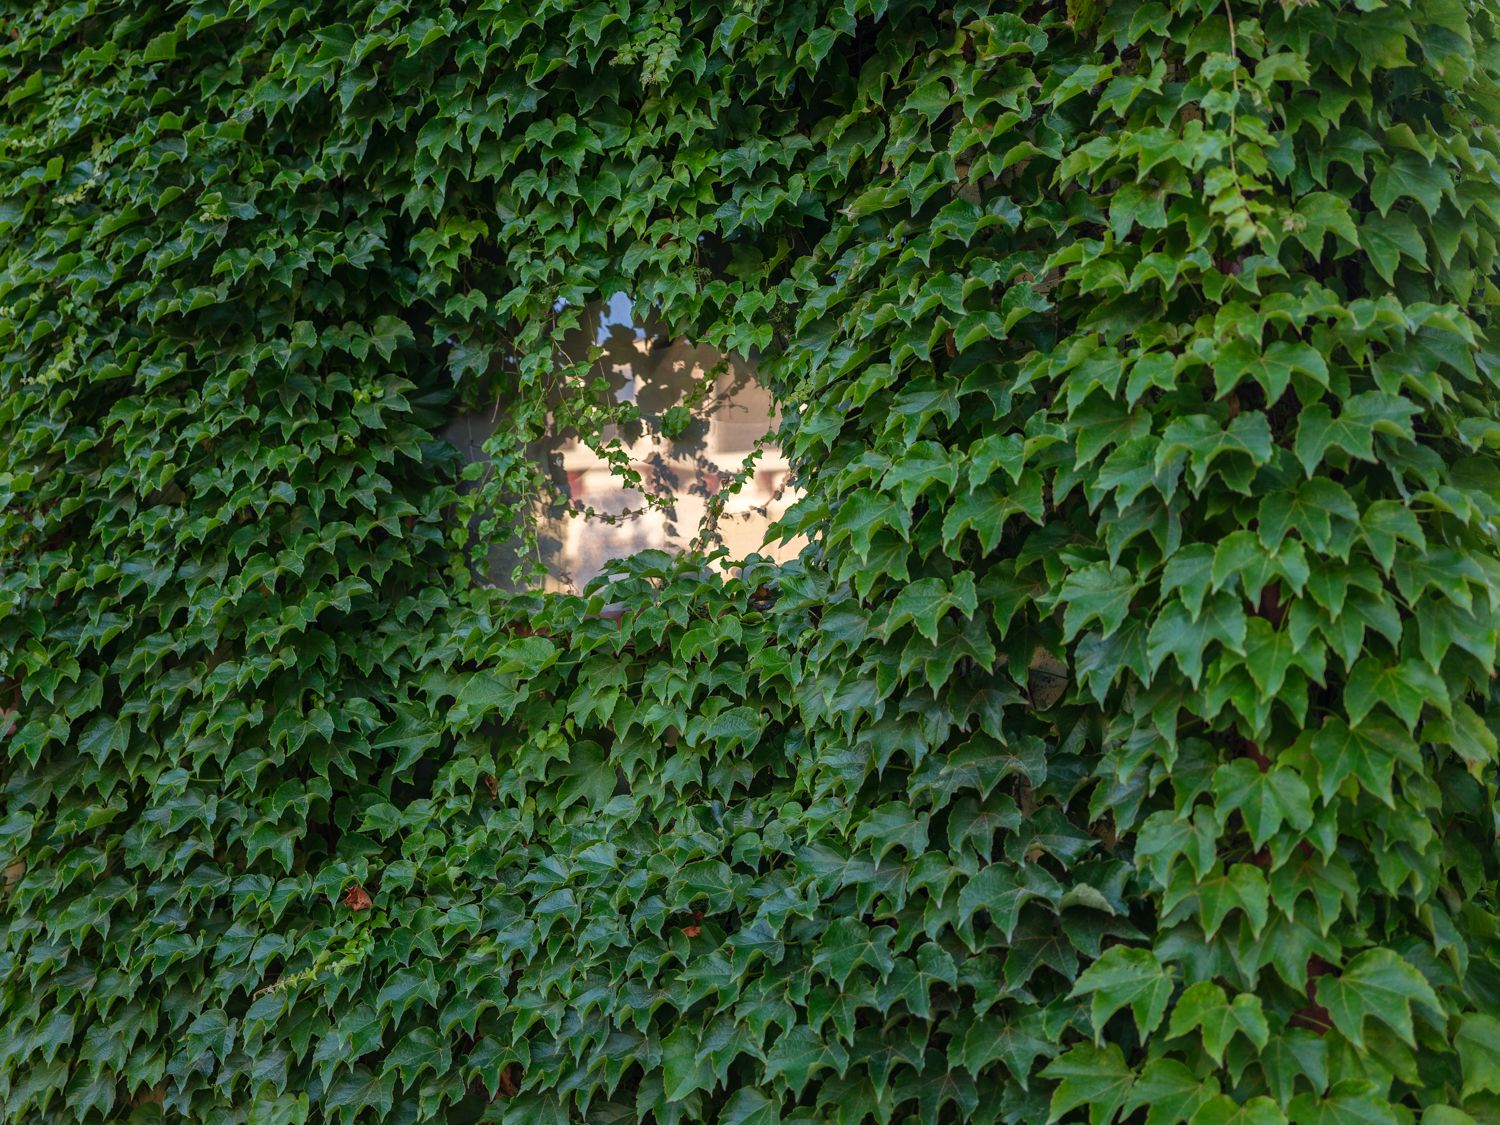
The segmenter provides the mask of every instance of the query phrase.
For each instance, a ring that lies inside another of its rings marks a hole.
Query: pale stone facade
[[[635,323],[624,295],[586,310],[585,325],[564,339],[564,350],[571,356],[585,355],[590,342],[606,349],[595,370],[606,379],[617,402],[634,402],[642,413],[639,423],[603,435],[620,439],[646,490],[673,499],[668,510],[648,508],[640,491],[624,488],[603,459],[577,438],[557,436],[533,451],[576,507],[594,509],[596,517],[556,510],[537,513],[547,590],[578,591],[611,560],[650,548],[680,551],[704,534],[710,501],[744,470],[759,442],[762,449],[742,487],[727,498],[722,516],[708,534],[737,560],[755,551],[779,559],[794,558],[803,543],[765,544],[767,528],[796,499],[785,458],[774,443],[762,442],[778,423],[769,392],[756,381],[754,358],[726,357],[716,349],[666,337],[657,325]],[[470,461],[484,457],[482,444],[498,423],[493,411],[457,416],[446,435]],[[685,400],[718,367],[712,389],[692,411],[688,425],[669,438],[663,431],[662,415]],[[505,585],[516,556],[497,548],[490,556],[490,581]]]

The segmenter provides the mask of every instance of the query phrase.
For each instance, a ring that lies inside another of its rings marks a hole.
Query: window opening
[[[619,293],[585,308],[581,325],[565,334],[561,350],[568,357],[584,357],[592,344],[604,349],[589,374],[603,377],[614,403],[635,405],[640,417],[628,423],[606,427],[604,441],[618,439],[646,491],[670,500],[664,508],[649,504],[644,491],[627,486],[600,455],[573,434],[551,433],[527,451],[552,480],[556,501],[533,512],[547,591],[579,592],[612,560],[651,548],[682,552],[695,544],[726,547],[733,560],[756,552],[782,562],[795,557],[806,540],[766,544],[766,531],[800,495],[791,485],[787,459],[771,438],[780,420],[769,391],[757,378],[757,356],[733,355],[675,336],[655,318],[636,319],[628,295]],[[503,411],[484,408],[455,417],[444,434],[469,462],[487,459],[483,444],[505,420]],[[510,577],[520,557],[515,543],[500,543],[487,553],[487,582],[512,589]],[[714,500],[722,499],[722,514],[712,520]],[[740,475],[746,476],[736,492],[726,491]]]

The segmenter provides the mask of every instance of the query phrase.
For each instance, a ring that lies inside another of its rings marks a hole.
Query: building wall
[[[620,295],[585,310],[584,325],[564,337],[563,352],[581,357],[592,343],[605,349],[592,374],[603,375],[616,402],[633,403],[641,410],[638,422],[608,428],[603,437],[620,442],[647,492],[672,501],[664,508],[647,504],[643,491],[626,487],[600,455],[570,434],[553,434],[534,447],[534,454],[575,509],[593,509],[593,516],[555,506],[534,511],[546,574],[545,589],[579,591],[611,560],[647,549],[684,550],[701,537],[740,558],[757,551],[778,559],[794,558],[804,541],[767,546],[766,531],[799,495],[790,485],[787,460],[773,442],[764,446],[742,486],[725,500],[723,512],[715,527],[707,526],[711,500],[726,491],[779,420],[769,391],[757,381],[754,357],[727,357],[716,349],[667,336],[660,325],[636,322],[625,299]],[[505,421],[503,411],[487,409],[455,416],[445,434],[468,461],[484,458],[483,442]],[[707,377],[713,389],[692,408],[692,422],[671,437],[663,432],[662,417],[670,408],[686,403]],[[489,581],[505,586],[518,558],[511,550],[499,546],[490,552]]]

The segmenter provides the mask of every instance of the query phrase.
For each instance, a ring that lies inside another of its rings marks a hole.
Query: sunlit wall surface
[[[765,440],[779,422],[769,391],[757,381],[754,357],[733,356],[669,335],[665,326],[635,318],[626,294],[586,308],[582,327],[567,334],[561,347],[570,358],[586,356],[591,343],[605,349],[593,372],[604,377],[616,402],[636,404],[640,420],[605,430],[604,440],[619,438],[647,492],[671,498],[665,509],[648,505],[642,490],[627,487],[599,455],[571,434],[555,433],[533,448],[533,456],[545,466],[559,492],[571,502],[536,510],[545,590],[580,591],[610,560],[647,549],[684,550],[696,541],[726,547],[734,560],[756,552],[781,560],[794,557],[804,543],[766,544],[767,529],[799,495],[790,485],[787,461],[775,444]],[[483,443],[504,420],[503,410],[490,408],[456,416],[445,435],[469,461],[484,459]],[[511,546],[498,543],[488,554],[488,580],[507,587],[518,558]],[[710,501],[723,494],[723,514],[710,523]],[[758,450],[749,474],[736,492],[727,492]],[[705,378],[713,383],[704,395]]]

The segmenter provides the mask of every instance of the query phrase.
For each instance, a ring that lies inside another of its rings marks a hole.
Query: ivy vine
[[[1500,215],[1500,9],[1493,0],[1088,0],[1007,5],[911,0],[39,0],[0,8],[0,1118],[15,1122],[917,1122],[1465,1125],[1500,1120],[1500,932],[1495,675],[1500,599],[1500,368],[1492,328]],[[776,531],[810,540],[799,561],[723,572],[656,551],[622,561],[583,597],[506,592],[473,582],[466,534],[521,540],[542,473],[525,451],[550,425],[597,437],[614,415],[558,346],[590,302],[622,290],[692,340],[763,358],[802,495]],[[508,420],[467,485],[443,424],[473,401],[503,402]]]

